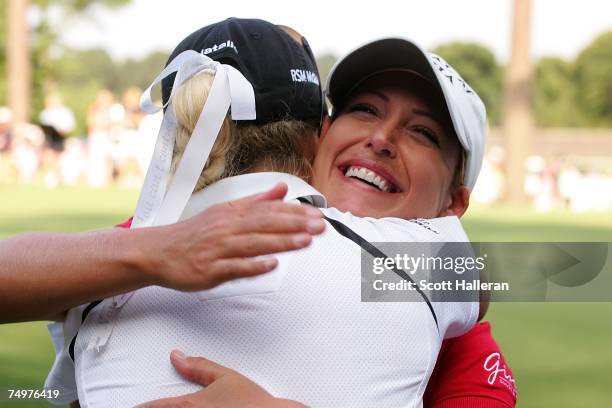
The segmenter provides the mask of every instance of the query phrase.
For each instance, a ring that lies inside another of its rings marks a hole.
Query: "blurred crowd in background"
[[[68,186],[86,185],[97,189],[114,184],[125,187],[140,188],[152,154],[162,115],[144,115],[139,109],[140,88],[128,88],[119,100],[107,89],[101,89],[87,109],[87,135],[74,135],[75,117],[71,109],[63,104],[61,96],[55,93],[47,96],[37,124],[23,123],[10,127],[11,111],[6,107],[0,107],[0,183],[36,184],[51,188],[61,185]]]
[[[541,212],[546,212],[554,210],[569,210],[575,212],[604,212],[612,210],[612,175],[604,167],[600,168],[587,160],[579,160],[568,157],[545,157],[538,155],[532,155],[527,159],[525,164],[527,173],[524,183],[524,191],[529,198],[534,209]],[[478,181],[470,198],[471,202],[483,204],[493,204],[503,201],[506,183],[504,171],[505,150],[498,146],[494,146],[489,148],[486,154]]]
[[[75,135],[75,114],[63,103],[61,95],[53,93],[46,96],[44,109],[40,112],[37,124],[25,123],[10,127],[11,111],[6,107],[0,107],[0,183],[42,185],[48,188],[59,186],[85,186],[100,188],[112,185],[128,188],[140,188],[150,160],[161,121],[161,115],[144,115],[139,109],[140,88],[128,88],[119,99],[108,89],[101,89],[87,108],[87,135]],[[612,175],[588,162],[577,162],[567,157],[544,157],[535,155],[529,157],[525,164],[527,171],[524,188],[534,208],[539,211],[566,209],[577,212],[612,210]],[[503,200],[506,185],[504,171],[505,150],[499,146],[493,146],[488,149],[480,176],[472,197],[473,203],[494,204]]]

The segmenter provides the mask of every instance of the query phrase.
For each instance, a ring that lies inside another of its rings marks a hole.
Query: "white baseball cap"
[[[455,132],[465,152],[465,170],[463,182],[471,192],[475,184],[483,161],[487,124],[485,106],[477,94],[445,60],[435,54],[427,52],[411,40],[400,38],[385,38],[370,42],[356,48],[337,61],[330,73],[327,83],[327,95],[332,105],[338,106],[348,97],[358,84],[371,75],[384,71],[405,70],[413,72],[423,77],[440,90],[446,103]]]

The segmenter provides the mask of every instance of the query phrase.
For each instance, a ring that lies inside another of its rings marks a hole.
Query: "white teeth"
[[[358,177],[367,181],[366,178],[366,176],[367,170],[363,168],[360,168],[357,174],[357,178]]]
[[[359,178],[373,184],[377,187],[384,192],[388,192],[389,190],[388,182],[380,176],[368,169],[361,167],[357,167],[351,166],[346,170],[345,175],[347,177],[354,177]]]

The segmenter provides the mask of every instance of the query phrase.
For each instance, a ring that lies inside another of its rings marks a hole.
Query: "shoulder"
[[[473,406],[482,401],[489,401],[482,407],[514,407],[516,402],[516,385],[511,371],[491,333],[490,324],[486,322],[478,324],[464,335],[450,339],[444,341],[433,373],[428,384],[424,399],[426,407],[445,407],[445,401],[457,402],[456,407]]]
[[[428,219],[415,219],[407,220],[391,217],[382,218],[360,217],[355,216],[349,212],[343,212],[333,208],[321,209],[326,216],[341,223],[367,238],[371,240],[406,242],[467,242],[468,238],[458,218],[454,216]]]

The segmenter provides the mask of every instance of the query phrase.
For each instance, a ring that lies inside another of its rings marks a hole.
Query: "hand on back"
[[[303,248],[309,245],[313,236],[322,233],[325,227],[322,213],[312,206],[283,202],[283,198],[287,192],[287,184],[281,183],[266,192],[237,200],[212,206],[196,216],[176,224],[144,229],[145,245],[140,247],[145,273],[152,284],[187,291],[209,289],[229,280],[258,275],[273,270],[278,263],[274,257],[254,259],[254,257]]]

